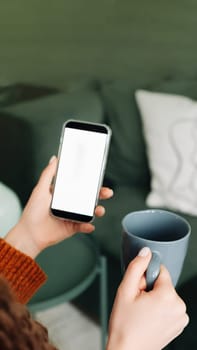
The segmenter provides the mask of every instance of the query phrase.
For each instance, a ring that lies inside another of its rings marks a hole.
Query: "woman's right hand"
[[[138,255],[129,265],[123,279],[118,289],[110,319],[109,328],[109,333],[107,345],[107,350],[159,350],[163,348],[183,331],[189,322],[189,318],[186,312],[186,307],[183,301],[178,295],[173,287],[169,273],[164,266],[161,266],[160,274],[154,285],[153,290],[146,292],[145,272],[152,256],[149,248],[143,248]]]

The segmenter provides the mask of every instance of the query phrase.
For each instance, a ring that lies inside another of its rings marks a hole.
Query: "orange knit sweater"
[[[8,281],[18,300],[22,303],[27,303],[32,296],[47,279],[46,275],[39,266],[32,258],[17,250],[7,243],[7,242],[0,238],[0,274]]]

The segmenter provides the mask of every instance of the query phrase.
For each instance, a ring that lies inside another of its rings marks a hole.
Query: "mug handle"
[[[161,261],[161,257],[159,252],[157,251],[152,251],[152,257],[147,269],[146,274],[146,282],[147,286],[146,290],[148,291],[152,290],[155,282],[159,275],[160,271]]]

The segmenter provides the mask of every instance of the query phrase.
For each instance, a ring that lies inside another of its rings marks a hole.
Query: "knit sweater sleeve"
[[[33,295],[46,280],[47,278],[45,274],[36,262],[30,257],[21,252],[10,245],[4,240],[0,238],[0,274],[8,281],[19,302],[26,304]]]

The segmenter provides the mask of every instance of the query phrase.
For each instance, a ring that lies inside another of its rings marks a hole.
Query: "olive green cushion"
[[[0,181],[1,181],[17,193],[23,205],[26,202],[29,196],[32,182],[32,176],[31,172],[32,162],[32,149],[31,130],[26,122],[22,119],[14,117],[0,110],[0,152],[1,156],[0,177]]]
[[[105,117],[106,123],[110,125],[112,129],[112,140],[107,171],[108,176],[116,183],[126,185],[147,185],[149,182],[149,173],[144,141],[142,132],[140,116],[136,106],[136,103],[134,97],[134,92],[138,85],[127,81],[117,81],[119,80],[103,84],[101,90],[101,95],[103,100],[105,111]]]
[[[31,170],[32,176],[32,181],[36,182],[42,170],[45,166],[52,155],[57,154],[62,126],[67,119],[72,118],[96,122],[101,122],[103,117],[103,110],[100,98],[96,91],[92,91],[88,89],[81,90],[76,90],[70,93],[60,93],[37,99],[29,102],[19,103],[4,109],[7,112],[13,116],[19,117],[31,128],[32,138],[33,157]],[[19,160],[23,161],[19,154]]]
[[[134,96],[135,91],[140,88],[144,88],[148,90],[185,95],[192,98],[197,98],[197,79],[178,78],[172,76],[172,77],[157,81],[158,82],[150,82],[149,84],[123,80],[115,80],[111,82],[103,83],[101,89],[101,96],[103,101],[105,112],[105,122],[110,125],[112,129],[112,138],[107,169],[107,176],[115,183],[126,185],[132,184],[149,186],[150,177],[145,145],[140,114],[138,110]]]
[[[178,78],[174,77],[167,79],[159,82],[159,83],[152,84],[150,90],[157,92],[159,92],[171,94],[177,94],[192,98],[193,99],[197,99],[197,77],[191,78],[184,78],[180,77]]]

